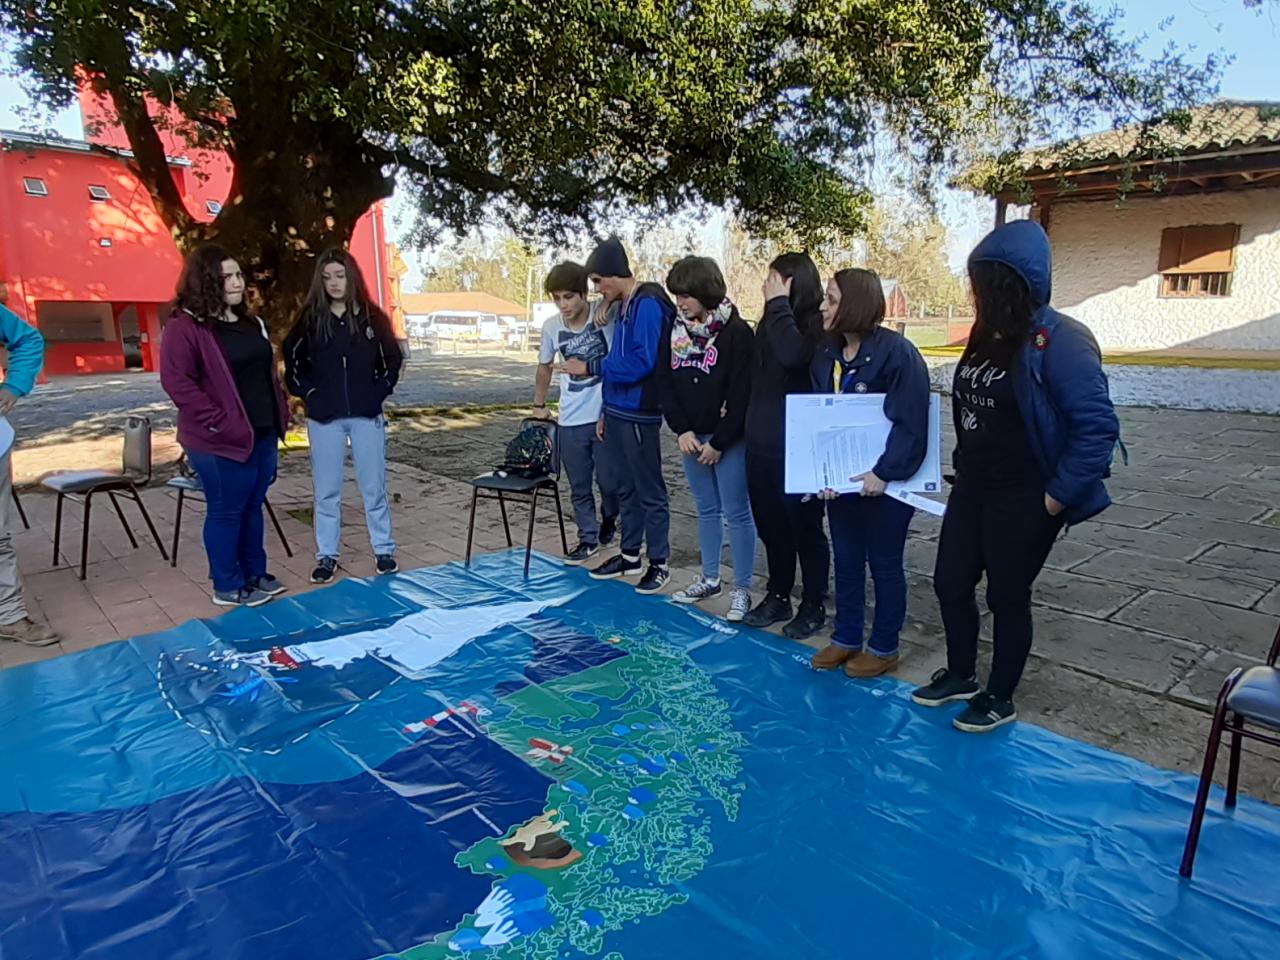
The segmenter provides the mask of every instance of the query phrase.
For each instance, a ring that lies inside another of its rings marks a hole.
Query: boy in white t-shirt
[[[554,373],[559,373],[559,394],[558,439],[561,461],[569,478],[579,542],[565,558],[566,564],[579,566],[597,554],[601,546],[607,546],[615,536],[618,505],[613,481],[597,429],[602,410],[601,366],[610,349],[614,324],[597,317],[586,298],[588,277],[585,267],[570,261],[557,264],[549,273],[543,286],[560,311],[543,324],[539,363],[535,378],[534,415],[547,417],[546,397]],[[597,521],[592,477],[599,480],[603,520]],[[561,362],[552,364],[558,355]]]

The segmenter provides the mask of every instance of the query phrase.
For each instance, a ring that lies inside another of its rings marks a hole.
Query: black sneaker
[[[642,570],[642,564],[639,558],[630,558],[619,554],[589,572],[592,579],[606,580],[639,575]]]
[[[617,533],[617,517],[604,517],[601,522],[599,532],[599,546],[604,547],[611,545]]]
[[[321,557],[318,562],[310,577],[310,582],[314,584],[325,584],[330,582],[334,579],[338,563],[337,559],[332,557]]]
[[[773,624],[791,620],[794,614],[791,601],[787,598],[769,594],[746,615],[742,622],[747,626],[759,628],[767,627]]]
[[[795,617],[782,630],[783,635],[791,639],[800,640],[808,639],[814,635],[825,625],[827,617],[824,605],[820,603],[813,604],[801,602]]]
[[[271,596],[261,591],[254,589],[243,588],[231,591],[213,591],[212,600],[215,605],[226,607],[258,607],[271,601]]]
[[[960,731],[970,733],[982,733],[989,732],[1016,720],[1017,714],[1012,701],[999,700],[983,690],[971,699],[963,712],[953,720],[953,726]]]
[[[945,667],[933,673],[930,684],[917,688],[912,694],[912,700],[917,704],[928,707],[936,707],[950,702],[971,699],[981,692],[981,687],[974,677],[962,679],[954,676]]]
[[[571,566],[579,566],[584,564],[590,559],[598,554],[599,550],[599,546],[595,544],[590,544],[579,542],[564,558],[564,564]]]
[[[379,575],[388,575],[397,573],[399,569],[398,563],[393,555],[389,554],[381,554],[376,556],[376,573]]]
[[[651,563],[647,572],[636,587],[638,593],[649,595],[661,592],[670,578],[670,568],[664,564]]]
[[[276,596],[286,591],[287,587],[274,576],[268,573],[257,578],[247,585],[251,590],[256,590],[266,594],[272,597]]]

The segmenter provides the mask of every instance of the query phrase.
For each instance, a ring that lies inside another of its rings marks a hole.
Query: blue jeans
[[[188,452],[188,461],[200,478],[207,504],[203,537],[215,591],[236,591],[267,572],[267,556],[265,551],[263,506],[269,486],[275,480],[277,465],[277,438],[274,434],[256,441],[250,459],[244,463],[208,453]]]
[[[719,579],[724,526],[728,522],[735,587],[749,589],[754,565],[756,533],[748,492],[745,443],[739,442],[723,452],[720,460],[713,467],[700,464],[696,456],[682,455],[684,468],[698,511],[698,525],[703,577],[710,579]],[[698,436],[699,441],[705,443],[710,439],[709,435]]]
[[[898,652],[900,633],[906,617],[907,589],[904,565],[905,540],[914,509],[887,496],[867,497],[845,494],[828,503],[828,514],[835,565],[836,619],[832,640],[835,645],[862,650],[865,619],[865,570],[869,565],[873,580],[875,601],[872,629],[867,646],[876,655],[891,656]]]
[[[315,496],[314,507],[314,524],[318,558],[329,557],[337,559],[340,553],[342,497],[347,447],[349,441],[358,486],[362,496],[372,550],[375,555],[394,555],[396,547],[392,535],[392,527],[386,487],[386,442],[384,417],[373,418],[359,417],[337,419],[326,423],[307,420]]]
[[[642,543],[647,543],[648,560],[653,564],[665,565],[670,558],[669,535],[670,514],[667,491],[663,475],[660,445],[661,426],[656,423],[637,423],[606,414],[605,449],[609,470],[616,479],[623,538],[620,551],[627,557],[639,558]]]
[[[596,513],[593,483],[599,481],[602,516],[616,519],[619,510],[615,481],[609,468],[610,462],[604,453],[604,446],[597,436],[597,423],[592,423],[558,428],[557,434],[562,464],[570,482],[573,509],[580,542],[595,546],[599,541],[599,519]]]

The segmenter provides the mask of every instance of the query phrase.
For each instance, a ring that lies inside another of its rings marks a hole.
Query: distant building
[[[899,281],[892,279],[882,279],[881,283],[886,305],[885,315],[886,319],[904,319],[908,317],[909,307],[906,295]]]
[[[71,140],[0,131],[0,282],[8,284],[8,307],[41,329],[47,343],[44,372],[51,375],[157,369],[162,309],[171,301],[182,260],[146,189],[126,165],[131,155],[124,132],[102,102],[86,92],[80,101],[87,139]],[[213,221],[230,189],[231,167],[224,154],[186,147],[170,129],[160,130],[174,179],[191,214],[201,221]],[[387,268],[387,243],[380,203],[357,223],[350,247],[369,283],[371,295],[391,314],[394,306]]]
[[[1144,161],[1140,128],[1127,128],[1026,154],[1022,175],[1031,194],[1031,215],[1050,232],[1054,259],[1054,302],[1059,308],[1089,325],[1105,349],[1119,350],[1178,348],[1194,350],[1280,350],[1280,104],[1223,102],[1196,108],[1186,129],[1159,131],[1174,142],[1171,157]],[[1025,202],[1026,194],[1012,189],[996,192],[998,221],[1009,204]]]

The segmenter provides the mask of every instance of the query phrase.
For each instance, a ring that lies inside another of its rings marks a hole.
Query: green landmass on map
[[[711,812],[736,820],[743,785],[741,753],[746,739],[732,728],[729,705],[719,697],[711,680],[682,649],[664,640],[656,625],[644,622],[628,635],[607,634],[600,638],[630,655],[556,681],[526,687],[504,699],[512,712],[484,724],[490,738],[524,758],[533,738],[573,749],[559,764],[544,758],[526,759],[556,781],[548,791],[544,818],[538,826],[483,841],[457,857],[458,866],[499,881],[524,872],[548,887],[547,906],[556,923],[535,933],[467,954],[502,960],[557,960],[569,949],[590,956],[602,955],[606,934],[685,902],[679,886],[701,872],[712,851]],[[535,832],[560,836],[581,858],[556,870],[516,864],[509,851],[520,850]],[[449,946],[450,938],[475,923],[470,914],[456,930],[400,954],[401,960],[436,960],[463,955]],[[624,960],[620,953],[609,953],[603,960]]]

